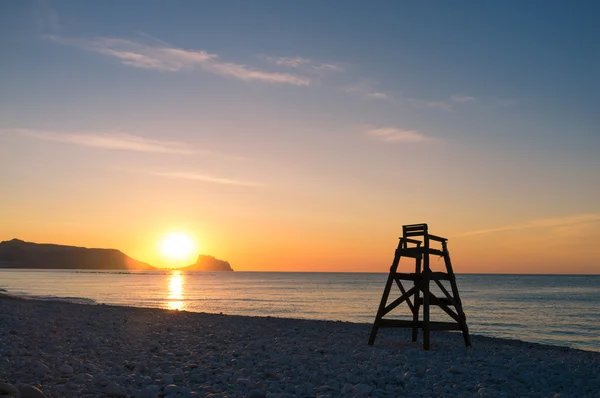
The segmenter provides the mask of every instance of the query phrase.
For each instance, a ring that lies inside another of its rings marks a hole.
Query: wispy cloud
[[[272,57],[267,58],[277,65],[282,66],[296,68],[312,63],[310,59],[299,57],[277,57],[279,58]]]
[[[264,184],[255,182],[235,180],[235,179],[224,178],[190,172],[154,172],[150,173],[157,176],[170,178],[192,180],[213,183],[228,185],[250,186],[255,187],[261,187],[266,185]]]
[[[385,127],[387,128],[380,128],[367,130],[366,133],[371,136],[377,137],[387,142],[421,143],[426,142],[432,142],[437,140],[425,135],[416,130],[407,130]]]
[[[393,98],[391,95],[380,90],[374,88],[374,83],[368,80],[364,80],[357,83],[349,85],[342,87],[342,91],[351,94],[357,95],[363,98],[373,100],[392,100]]]
[[[568,226],[600,221],[600,213],[589,213],[585,214],[573,215],[568,216],[533,220],[523,223],[487,229],[471,231],[462,234],[459,236],[467,236],[485,234],[506,231],[527,229],[534,228],[552,228]]]
[[[423,100],[411,98],[409,101],[414,104],[420,107],[424,107],[437,109],[449,112],[453,110],[456,105],[460,104],[464,104],[469,102],[476,101],[475,97],[464,95],[452,95],[449,99],[445,100]]]
[[[322,72],[342,72],[344,69],[340,66],[335,64],[329,63],[322,63],[316,62],[310,59],[301,57],[283,57],[263,56],[267,61],[278,66],[283,67],[300,69],[304,71],[310,71],[310,70]]]
[[[315,65],[314,67],[316,70],[325,71],[339,72],[343,72],[344,70],[345,69],[340,66],[335,64],[330,64],[324,63],[326,64]]]
[[[374,99],[389,100],[393,98],[388,94],[383,92],[382,92],[370,92],[365,95],[370,98]]]
[[[463,103],[473,101],[477,100],[475,98],[471,96],[461,95],[455,95],[451,97],[451,100],[454,102]]]
[[[75,145],[113,150],[124,150],[141,152],[183,154],[193,154],[198,152],[186,144],[181,142],[150,139],[135,135],[123,133],[69,133],[49,131],[20,129],[14,129],[10,130],[0,130],[0,133],[9,134],[17,134],[44,140],[58,142]]]
[[[175,47],[157,39],[149,40],[145,42],[119,38],[98,37],[91,39],[69,38],[54,35],[47,37],[62,44],[75,46],[90,51],[118,59],[123,65],[166,72],[200,69],[219,75],[246,81],[260,81],[268,83],[290,84],[298,86],[309,86],[311,82],[308,77],[292,74],[271,72],[252,68],[242,64],[221,61],[218,55],[201,50],[191,50]]]

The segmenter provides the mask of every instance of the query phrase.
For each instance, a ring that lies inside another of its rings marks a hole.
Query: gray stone
[[[13,396],[17,396],[19,394],[19,390],[14,386],[8,383],[0,383],[0,394]]]
[[[64,375],[72,375],[73,373],[73,369],[70,365],[66,364],[63,364],[59,369],[60,373]]]
[[[373,389],[372,387],[366,384],[362,384],[362,383],[354,386],[353,390],[353,394],[364,394],[368,395]]]
[[[114,382],[110,382],[109,384],[105,386],[103,390],[104,392],[107,396],[116,397],[125,397],[126,395],[124,388],[123,388]]]
[[[49,370],[48,366],[42,363],[38,363],[36,366],[36,370],[35,371],[36,375],[38,378],[42,378]]]
[[[251,389],[247,395],[247,398],[265,398],[265,393],[263,390],[259,389]]]
[[[171,394],[175,394],[179,392],[179,387],[174,384],[170,384],[164,387],[164,394],[168,395]]]
[[[342,393],[345,395],[347,395],[352,392],[353,388],[353,386],[351,384],[347,383],[343,386],[342,391]]]
[[[26,386],[19,388],[19,390],[21,398],[46,398],[42,391],[37,388],[37,387],[33,386],[29,385],[31,386]]]

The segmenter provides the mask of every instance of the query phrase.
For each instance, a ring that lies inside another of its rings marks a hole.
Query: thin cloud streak
[[[462,103],[473,101],[477,100],[475,98],[471,96],[459,95],[455,95],[451,97],[451,100],[455,102]]]
[[[313,70],[323,72],[343,72],[344,70],[341,66],[329,63],[320,64],[310,59],[301,57],[281,57],[263,56],[267,61],[278,66],[292,68],[301,69],[305,71],[312,69]]]
[[[203,174],[199,174],[190,172],[154,172],[150,174],[158,176],[178,179],[182,179],[200,181],[228,185],[248,186],[253,187],[261,187],[265,186],[265,184],[253,182],[236,180],[232,179],[211,176]]]
[[[449,99],[445,100],[422,100],[411,98],[409,102],[416,105],[420,107],[424,107],[437,109],[448,112],[452,111],[457,104],[463,104],[476,101],[475,97],[463,95],[452,95]]]
[[[138,68],[156,70],[164,72],[175,72],[183,70],[190,70],[201,69],[221,76],[234,78],[245,81],[260,81],[268,83],[289,84],[300,86],[309,86],[312,81],[307,77],[286,73],[276,73],[254,69],[242,64],[221,61],[218,55],[199,50],[188,50],[171,46],[153,37],[152,43],[144,43],[126,39],[101,37],[90,39],[67,38],[58,36],[47,36],[52,40],[59,43],[73,46],[118,59],[125,65]]]
[[[366,99],[371,100],[393,100],[393,98],[390,94],[377,90],[373,88],[373,84],[368,80],[364,80],[357,83],[346,86],[341,88],[345,93],[358,95]]]
[[[388,128],[380,128],[367,130],[366,134],[382,139],[383,141],[390,142],[418,143],[432,142],[437,140],[433,138],[425,135],[416,130],[404,130],[393,128],[386,127]]]
[[[525,223],[506,226],[488,229],[472,231],[464,233],[458,236],[468,236],[485,234],[498,232],[536,228],[549,228],[569,226],[592,222],[600,221],[600,213],[587,213],[589,214],[584,214],[561,217],[532,220]]]
[[[89,147],[113,150],[123,150],[154,153],[167,153],[188,155],[198,153],[198,152],[185,143],[180,142],[149,139],[130,134],[122,133],[64,133],[60,132],[20,129],[14,129],[12,130],[0,130],[0,133],[21,135],[44,140]]]
[[[277,65],[282,66],[288,67],[297,68],[303,65],[309,64],[311,63],[310,59],[308,59],[300,57],[281,57],[277,58],[268,58]]]
[[[389,100],[393,99],[392,98],[391,96],[385,93],[381,92],[369,92],[371,93],[367,93],[367,97],[374,99]]]

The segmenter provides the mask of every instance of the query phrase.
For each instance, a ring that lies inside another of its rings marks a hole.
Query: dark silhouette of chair
[[[403,235],[400,239],[384,290],[379,308],[373,325],[369,340],[369,346],[374,343],[379,328],[394,327],[412,327],[412,341],[417,341],[419,327],[423,330],[423,349],[428,350],[430,346],[430,330],[462,330],[465,346],[471,345],[465,314],[463,310],[447,246],[447,239],[442,237],[429,234],[427,224],[403,225]],[[412,313],[412,320],[389,319],[383,318],[390,312],[405,301]],[[430,305],[437,306],[450,316],[454,322],[430,322]],[[408,273],[398,272],[398,267],[402,256],[415,259],[415,265],[414,272]],[[430,255],[444,257],[446,272],[433,272],[430,268]],[[400,291],[400,296],[388,304],[388,300],[393,283],[397,285]],[[430,281],[434,281],[445,297],[438,297],[430,291]],[[407,291],[401,281],[413,281],[413,286]],[[432,242],[441,244],[441,250],[430,247]],[[449,281],[451,294],[441,281]],[[419,319],[421,306],[424,319]]]

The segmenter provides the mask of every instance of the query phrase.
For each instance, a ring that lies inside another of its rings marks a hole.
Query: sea
[[[101,304],[160,308],[172,310],[256,316],[263,316],[372,323],[379,305],[387,277],[386,273],[298,273],[276,272],[219,272],[149,271],[18,270],[0,269],[0,292],[13,295],[42,300],[56,300],[90,304]],[[470,332],[474,334],[568,347],[600,352],[600,275],[515,275],[461,274],[456,277]],[[401,319],[410,319],[408,306],[402,305],[389,315]],[[440,309],[432,310],[431,320],[451,320]],[[389,300],[400,297],[400,290],[394,285]]]

